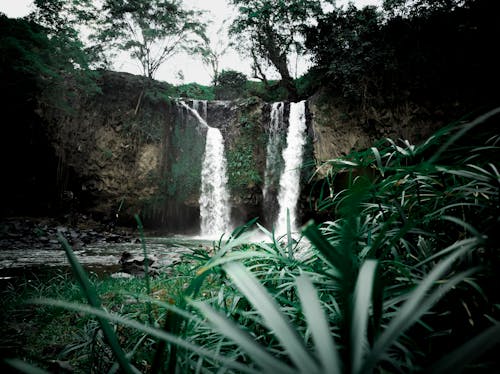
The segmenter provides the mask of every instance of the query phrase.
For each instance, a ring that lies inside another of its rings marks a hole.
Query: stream
[[[95,273],[101,276],[107,276],[122,271],[120,260],[125,252],[129,254],[131,258],[143,258],[143,248],[138,236],[127,233],[117,233],[87,229],[78,229],[61,226],[44,225],[28,221],[20,223],[18,221],[9,224],[9,228],[0,234],[0,281],[25,276],[36,276],[54,272],[54,270],[70,270],[70,266],[65,252],[57,239],[57,233],[62,234],[69,241],[78,260],[87,271]],[[175,235],[171,236],[153,236],[144,238],[148,257],[154,259],[154,265],[159,268],[180,262],[183,254],[190,253],[195,248],[204,248],[208,251],[212,246],[212,241],[189,236]]]

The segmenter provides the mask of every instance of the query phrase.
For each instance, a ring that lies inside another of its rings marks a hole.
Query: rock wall
[[[67,108],[58,108],[41,105],[39,111],[46,125],[50,141],[58,158],[58,183],[63,194],[74,200],[72,204],[75,210],[93,214],[96,218],[114,220],[123,218],[129,221],[133,214],[140,211],[142,200],[157,193],[160,167],[162,162],[162,150],[166,135],[166,125],[171,117],[171,106],[168,101],[147,95],[144,86],[149,83],[151,90],[162,89],[161,84],[128,74],[104,72],[98,80],[102,93],[84,99],[79,93],[67,97]]]
[[[315,157],[318,164],[327,160],[345,155],[354,150],[360,150],[372,146],[374,142],[387,137],[394,139],[405,139],[415,144],[429,136],[437,129],[446,123],[446,119],[436,113],[429,113],[425,108],[409,102],[393,108],[356,108],[350,107],[342,100],[326,96],[320,92],[309,100],[310,111],[313,118],[312,123]]]

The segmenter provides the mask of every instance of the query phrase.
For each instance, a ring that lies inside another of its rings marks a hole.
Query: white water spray
[[[208,105],[208,104],[207,100],[193,100],[193,109],[202,117],[206,124],[207,119]]]
[[[283,158],[285,162],[285,168],[280,179],[280,189],[278,197],[279,207],[279,213],[275,228],[276,234],[281,235],[286,233],[287,229],[287,212],[289,210],[291,231],[296,231],[296,210],[300,192],[300,174],[301,170],[304,146],[306,142],[306,125],[305,100],[298,103],[290,103],[289,125],[287,137],[287,145],[283,152]]]

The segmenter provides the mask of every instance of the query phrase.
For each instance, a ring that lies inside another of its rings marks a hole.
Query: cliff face
[[[436,115],[431,115],[424,109],[414,104],[407,103],[398,107],[379,110],[372,108],[365,108],[363,112],[355,112],[343,102],[319,93],[310,99],[309,106],[313,119],[312,123],[314,142],[314,154],[318,163],[348,154],[351,150],[360,150],[372,146],[374,142],[384,138],[403,139],[415,144],[429,136],[445,122]]]
[[[146,82],[141,78],[127,74],[103,73],[98,82],[102,92],[84,100],[78,94],[66,97],[67,106],[63,109],[41,105],[39,112],[46,125],[48,136],[58,158],[58,184],[66,197],[73,199],[72,205],[78,210],[94,214],[99,218],[109,219],[118,217],[126,212],[128,216],[139,208],[137,202],[156,192],[159,168],[162,161],[161,149],[165,139],[165,125],[171,116],[168,102],[147,96],[143,90]],[[149,82],[154,85],[152,89],[161,89],[161,84],[154,82]]]
[[[100,94],[88,97],[65,91],[65,108],[44,105],[43,98],[37,113],[44,124],[44,141],[50,145],[54,172],[58,198],[63,209],[87,213],[98,219],[113,220],[133,224],[133,215],[138,212],[149,226],[155,226],[171,232],[197,232],[199,225],[199,195],[201,179],[201,167],[205,143],[205,131],[196,118],[184,108],[168,97],[169,85],[124,73],[103,72],[99,79]],[[273,210],[263,200],[262,193],[266,163],[266,148],[270,118],[270,105],[256,98],[208,102],[206,117],[208,125],[221,129],[225,142],[229,188],[231,197],[232,217],[235,224],[241,224],[257,216],[264,218],[266,210]],[[372,109],[365,110],[363,120],[352,115],[349,109],[331,98],[318,94],[308,101],[308,133],[309,139],[304,162],[319,164],[323,161],[346,154],[353,149],[367,148],[375,141],[386,136],[418,142],[441,124],[433,122],[415,108],[408,106],[380,113]],[[308,194],[306,185],[299,208],[307,217]],[[303,170],[301,183],[306,184],[312,170]],[[186,104],[193,106],[192,102],[187,99]]]

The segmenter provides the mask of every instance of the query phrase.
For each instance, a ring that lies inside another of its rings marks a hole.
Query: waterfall
[[[284,166],[284,162],[282,157],[282,153],[285,146],[285,133],[287,126],[284,120],[285,110],[285,103],[282,102],[272,103],[270,114],[270,122],[267,131],[268,139],[266,149],[266,164],[264,176],[264,185],[262,190],[263,202],[265,209],[264,223],[270,226],[275,223],[279,209],[277,197],[279,189],[279,180]]]
[[[207,112],[208,104],[207,100],[193,100],[193,109],[202,117],[206,124],[207,118]]]
[[[280,130],[282,129],[283,125],[284,103],[282,102],[272,103],[271,114],[271,119],[268,134],[268,140],[266,148],[266,165],[264,178],[263,199],[267,200],[271,188],[276,185],[281,172],[280,167],[282,163],[281,147],[282,145]]]
[[[217,128],[208,127],[204,158],[202,166],[200,204],[201,230],[201,235],[211,237],[220,235],[229,229],[230,220],[229,203],[229,195],[226,187],[227,183],[226,162],[224,151],[224,146],[222,134]]]
[[[291,103],[290,107],[289,124],[287,136],[287,145],[283,152],[283,158],[285,163],[285,167],[280,179],[280,188],[278,196],[279,208],[279,212],[275,227],[275,232],[279,235],[286,233],[287,227],[287,210],[289,211],[290,217],[290,223],[292,231],[296,231],[296,208],[300,192],[300,177],[304,147],[306,140],[306,127],[305,100],[298,103]]]
[[[180,100],[180,104],[196,117],[201,125],[207,128],[205,148],[202,165],[200,198],[199,199],[201,224],[201,235],[205,237],[218,237],[230,229],[230,219],[229,196],[227,189],[227,183],[226,160],[224,150],[224,141],[221,133],[218,128],[211,127],[206,123],[207,113],[207,101],[197,100],[193,100],[193,108],[189,107],[186,103]]]
[[[183,101],[181,100],[177,101],[196,118],[203,127],[209,128],[209,127],[205,119],[202,118],[197,110],[190,107]]]

